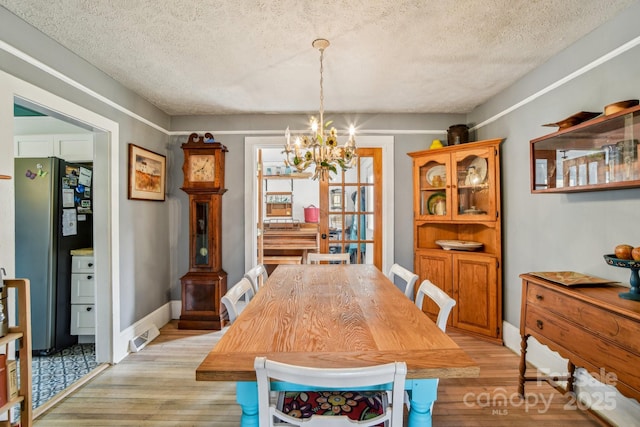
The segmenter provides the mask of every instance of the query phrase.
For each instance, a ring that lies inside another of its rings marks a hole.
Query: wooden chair
[[[428,280],[424,280],[420,285],[416,294],[415,303],[420,310],[422,310],[425,295],[432,299],[437,304],[439,308],[436,324],[443,332],[446,332],[446,327],[449,316],[452,309],[456,304],[455,300],[449,296],[442,290]],[[409,393],[405,393],[405,403],[410,410],[410,398]],[[431,410],[433,412],[433,404]]]
[[[419,287],[416,295],[415,304],[422,310],[423,303],[425,294],[439,306],[439,311],[436,323],[439,328],[444,332],[446,331],[446,325],[452,308],[456,305],[456,301],[445,293],[445,292],[428,280],[424,280]]]
[[[333,254],[321,253],[307,253],[307,264],[317,264],[323,261],[336,262],[346,264],[350,264],[350,254],[345,252],[346,253],[337,253]]]
[[[222,304],[225,306],[228,313],[229,320],[229,324],[233,323],[238,316],[249,302],[254,295],[252,283],[247,278],[243,278],[231,288],[227,292],[221,299]]]
[[[394,263],[390,269],[387,276],[391,281],[395,283],[395,277],[401,278],[405,285],[404,291],[405,295],[412,301],[414,300],[414,290],[415,284],[418,279],[418,275],[412,272],[396,263]]]
[[[382,423],[390,427],[400,427],[403,423],[403,405],[404,387],[407,368],[405,362],[398,362],[359,368],[315,368],[292,365],[268,360],[264,357],[256,357],[255,365],[258,389],[259,423],[260,427],[283,426],[330,427],[347,426],[374,426]],[[379,396],[383,405],[378,407],[379,415],[374,418],[358,421],[350,419],[347,414],[353,417],[359,412],[354,408],[346,414],[338,407],[334,407],[326,397],[338,393],[354,395],[350,402],[367,405],[368,398],[359,398],[365,394],[370,397]],[[311,409],[302,413],[302,418],[290,416],[285,412],[289,407],[299,409],[297,405],[293,405],[286,400],[304,393],[308,396]],[[386,383],[387,387],[376,387],[377,392],[355,392],[333,391],[380,386]],[[326,410],[329,414],[333,410],[340,411],[339,415],[321,415]],[[272,388],[286,389],[290,392],[272,392]],[[271,383],[271,379],[294,384]],[[294,390],[323,390],[293,393]],[[318,397],[317,402],[312,396]]]
[[[254,290],[254,294],[256,294],[266,281],[268,277],[267,271],[264,265],[258,264],[247,272],[243,277],[246,278],[250,281],[252,285]]]

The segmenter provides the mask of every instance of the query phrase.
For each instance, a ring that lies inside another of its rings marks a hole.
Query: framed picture
[[[166,171],[166,157],[130,143],[129,146],[129,171],[128,194],[129,199],[160,201],[165,201]]]

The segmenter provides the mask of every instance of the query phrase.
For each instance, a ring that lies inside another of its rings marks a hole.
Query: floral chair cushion
[[[308,418],[314,415],[344,415],[353,420],[359,421],[372,419],[384,414],[388,404],[388,396],[386,392],[380,391],[305,391],[301,392],[282,392],[278,393],[277,409],[292,417],[299,418]],[[381,422],[380,427],[385,425]]]

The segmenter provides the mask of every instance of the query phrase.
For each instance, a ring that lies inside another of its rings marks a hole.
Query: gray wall
[[[540,126],[545,123],[553,123],[580,111],[603,111],[604,106],[617,101],[640,98],[640,47],[636,47],[538,98],[480,129],[478,133],[481,138],[504,137],[502,165],[504,300],[505,321],[519,326],[521,289],[520,273],[535,271],[575,271],[629,283],[629,270],[607,266],[602,255],[612,252],[616,244],[623,243],[640,246],[640,228],[637,224],[640,210],[640,189],[567,194],[530,194],[529,140],[553,132],[553,128]],[[469,115],[469,123],[480,123],[523,100],[640,35],[640,4],[636,4],[612,21],[593,32],[537,69]]]
[[[0,51],[0,69],[94,112],[119,123],[120,129],[120,140],[115,142],[120,146],[118,194],[120,230],[120,277],[114,277],[114,283],[121,285],[120,302],[120,318],[121,330],[126,328],[169,301],[170,276],[169,243],[170,216],[169,203],[131,201],[127,199],[128,143],[133,143],[162,154],[167,153],[168,136],[93,98],[7,53]],[[30,55],[130,110],[165,128],[169,127],[170,120],[168,116],[85,61],[67,50],[0,6],[0,39]],[[13,141],[2,140],[0,144],[0,154],[5,155],[13,152]],[[107,179],[104,175],[94,179]],[[106,209],[95,205],[95,209]]]
[[[177,250],[178,276],[174,277],[171,295],[172,299],[181,299],[179,277],[188,271],[188,196],[178,188],[182,185],[182,172],[181,167],[183,156],[180,146],[191,131],[212,131],[216,140],[227,146],[225,183],[228,190],[223,197],[223,254],[222,265],[228,276],[229,287],[244,275],[244,228],[245,224],[244,209],[244,179],[252,179],[251,165],[244,165],[244,137],[257,135],[249,131],[281,131],[284,139],[284,130],[288,125],[293,129],[303,129],[307,127],[308,115],[230,115],[226,116],[187,116],[171,117],[171,132],[185,132],[184,136],[173,137],[168,151],[175,162],[171,172],[171,194],[181,201],[179,214],[181,218]],[[394,227],[394,261],[413,269],[413,233],[412,164],[408,152],[427,149],[434,138],[445,138],[447,134],[419,134],[425,130],[443,130],[453,124],[465,122],[465,116],[449,114],[379,114],[339,115],[328,113],[336,127],[346,129],[352,119],[364,133],[375,130],[390,130],[394,138],[394,175],[395,187],[393,197],[395,222]],[[225,132],[236,131],[240,134],[215,134],[214,130]],[[399,130],[396,135],[392,130]]]

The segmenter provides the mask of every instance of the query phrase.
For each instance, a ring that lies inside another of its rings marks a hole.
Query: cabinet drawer
[[[72,273],[90,272],[94,272],[94,256],[72,256]]]
[[[560,354],[564,357],[569,356],[577,366],[583,366],[596,375],[600,374],[600,369],[604,369],[606,373],[615,372],[619,381],[628,385],[637,390],[640,389],[640,372],[637,368],[637,357],[633,354],[577,325],[568,322],[563,318],[545,310],[539,306],[526,305],[526,313],[525,326],[532,335],[540,340],[544,344],[548,344],[545,339],[551,341],[551,349],[564,349],[574,355]],[[590,363],[592,366],[584,366],[583,363]]]
[[[95,304],[95,277],[93,273],[72,273],[71,290],[71,304]]]
[[[529,283],[527,294],[527,306],[538,306],[578,325],[597,336],[605,339],[636,354],[640,353],[640,342],[637,338],[637,322],[607,310],[547,288]]]
[[[93,304],[72,304],[71,309],[71,335],[95,335],[95,308]]]

